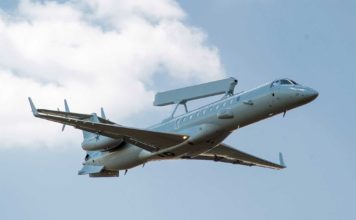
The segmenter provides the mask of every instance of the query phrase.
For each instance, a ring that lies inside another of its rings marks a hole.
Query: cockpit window
[[[290,80],[294,85],[298,85],[298,83],[294,82],[296,81]]]
[[[282,79],[281,81],[280,79],[280,84],[283,85],[293,84],[288,80],[284,79]]]
[[[295,81],[287,79],[280,79],[282,80],[277,80],[272,83],[271,86],[272,87],[280,85],[297,85],[299,84],[295,82]]]
[[[271,85],[271,87],[274,87],[279,85],[280,84],[280,80],[278,80],[274,81]]]

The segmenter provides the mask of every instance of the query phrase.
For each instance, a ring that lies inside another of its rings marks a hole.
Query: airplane
[[[278,79],[250,90],[234,94],[234,89],[238,81],[234,78],[229,78],[157,93],[154,102],[155,106],[175,105],[172,114],[161,122],[145,129],[133,128],[120,125],[107,119],[102,107],[100,118],[96,113],[86,114],[70,112],[68,104],[64,99],[65,111],[41,109],[37,109],[30,97],[28,98],[34,116],[43,119],[63,124],[62,131],[66,125],[82,130],[84,139],[81,146],[86,152],[82,169],[78,171],[78,175],[88,175],[92,177],[118,177],[121,170],[127,174],[127,170],[140,165],[144,166],[149,161],[180,159],[185,160],[204,160],[250,166],[256,166],[275,169],[282,169],[286,167],[281,153],[279,153],[279,163],[274,163],[246,153],[224,143],[223,140],[236,130],[264,119],[280,114],[285,115],[287,111],[313,101],[318,96],[318,92],[312,88],[301,85],[290,79]],[[190,101],[218,95],[223,95],[219,100],[192,110],[188,110],[187,103]],[[185,113],[175,116],[178,106],[184,106]]]

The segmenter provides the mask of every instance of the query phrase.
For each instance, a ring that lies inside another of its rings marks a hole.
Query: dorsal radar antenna
[[[173,118],[175,113],[177,110],[179,105],[184,105],[186,113],[188,112],[187,103],[189,101],[195,100],[217,95],[225,94],[224,98],[230,96],[234,94],[234,89],[238,82],[238,80],[232,77],[226,79],[214,81],[197,85],[176,89],[157,93],[153,104],[156,106],[176,105],[170,117]]]

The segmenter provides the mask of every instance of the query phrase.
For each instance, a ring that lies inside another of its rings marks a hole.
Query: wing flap
[[[274,163],[243,152],[232,147],[222,143],[223,144],[220,144],[216,147],[196,157],[192,158],[183,158],[186,159],[209,160],[228,163],[244,165],[249,166],[258,166],[268,168],[277,169],[281,169],[285,168],[285,167],[283,163],[279,164]],[[280,153],[280,159],[281,157],[282,159],[281,161],[283,161],[282,157]]]

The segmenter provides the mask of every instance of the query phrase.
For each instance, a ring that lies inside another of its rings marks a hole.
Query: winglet
[[[31,98],[32,97],[28,97],[29,102],[31,107],[32,112],[34,116],[37,116],[38,114],[37,110]]]
[[[104,119],[106,119],[105,113],[103,107],[101,107],[101,117]]]
[[[280,151],[279,156],[279,162],[281,166],[285,168],[286,166],[284,160],[283,155]]]

